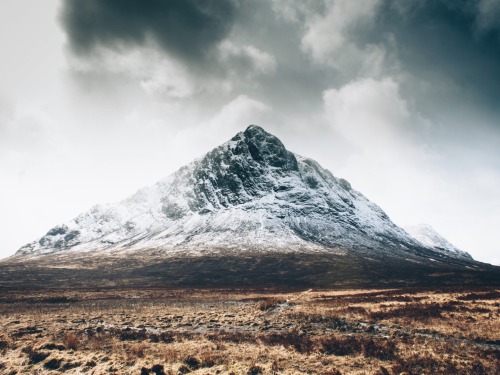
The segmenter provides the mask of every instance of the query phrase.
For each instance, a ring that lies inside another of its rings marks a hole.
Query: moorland
[[[355,289],[257,288],[119,288],[41,289],[5,290],[0,293],[0,374],[9,374],[265,374],[500,374],[500,289],[493,287],[429,287],[421,288]]]

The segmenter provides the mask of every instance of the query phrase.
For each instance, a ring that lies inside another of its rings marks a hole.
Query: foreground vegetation
[[[203,290],[121,289],[69,291],[3,292],[0,296],[0,374],[86,373],[94,374],[359,374],[500,374],[500,288],[475,288],[360,290],[277,290],[253,289],[231,290],[211,289]]]

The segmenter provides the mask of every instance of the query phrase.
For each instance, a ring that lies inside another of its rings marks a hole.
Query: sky
[[[428,223],[451,242],[481,261],[500,265],[500,242],[496,239],[500,221],[500,0],[253,0],[168,0],[85,0],[0,0],[0,257],[10,256],[20,247],[98,203],[118,202],[143,187],[154,183],[255,123],[280,138],[289,150],[314,159],[379,205],[397,225]]]

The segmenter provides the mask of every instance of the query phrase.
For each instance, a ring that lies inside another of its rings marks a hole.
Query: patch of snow
[[[406,231],[408,233],[424,246],[430,248],[439,253],[458,258],[466,259],[471,260],[473,259],[470,254],[464,251],[459,249],[449,242],[442,236],[434,230],[434,228],[427,224],[417,224],[419,225],[408,226],[404,228]]]

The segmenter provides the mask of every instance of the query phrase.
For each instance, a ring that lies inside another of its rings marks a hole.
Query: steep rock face
[[[352,188],[347,181],[335,177],[313,160],[296,155],[287,150],[279,139],[254,124],[227,142],[204,155],[153,186],[145,188],[119,203],[95,207],[63,225],[53,228],[43,237],[21,248],[16,255],[20,256],[95,250],[111,252],[150,250],[157,250],[166,254],[223,252],[228,250],[289,251],[324,251],[344,254],[351,252],[382,257],[391,255],[406,259],[414,257],[430,257],[435,251],[418,242],[393,223],[381,209]],[[448,252],[439,254],[453,257],[458,253]]]
[[[430,225],[424,224],[420,224],[418,225],[408,226],[404,228],[408,233],[424,246],[432,249],[440,253],[450,256],[467,260],[471,260],[473,259],[470,254],[464,251],[459,249],[449,242],[432,228]]]

